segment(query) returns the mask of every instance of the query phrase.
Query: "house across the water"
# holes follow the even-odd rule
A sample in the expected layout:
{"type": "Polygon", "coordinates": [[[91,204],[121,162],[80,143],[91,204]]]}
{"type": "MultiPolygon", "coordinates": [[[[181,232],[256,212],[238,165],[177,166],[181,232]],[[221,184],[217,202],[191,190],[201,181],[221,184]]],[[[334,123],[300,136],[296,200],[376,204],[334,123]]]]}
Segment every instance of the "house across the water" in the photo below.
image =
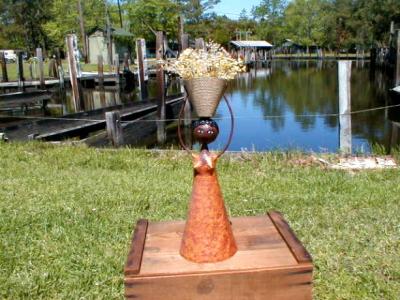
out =
{"type": "MultiPolygon", "coordinates": [[[[88,51],[89,63],[97,64],[98,60],[98,55],[102,55],[105,63],[108,61],[109,57],[108,49],[108,45],[107,30],[100,28],[95,28],[89,33],[88,38],[88,51]]],[[[124,53],[130,53],[130,48],[129,46],[134,35],[120,28],[111,28],[111,37],[112,51],[111,56],[114,60],[115,54],[118,54],[120,60],[124,57],[124,53]]]]}

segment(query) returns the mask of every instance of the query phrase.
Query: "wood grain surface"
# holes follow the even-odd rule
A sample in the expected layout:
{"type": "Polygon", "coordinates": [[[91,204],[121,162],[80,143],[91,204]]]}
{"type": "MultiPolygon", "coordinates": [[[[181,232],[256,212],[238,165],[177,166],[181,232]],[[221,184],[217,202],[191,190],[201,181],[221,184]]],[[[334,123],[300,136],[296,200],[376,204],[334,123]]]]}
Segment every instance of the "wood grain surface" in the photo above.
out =
{"type": "MultiPolygon", "coordinates": [[[[184,259],[179,252],[185,221],[177,221],[149,223],[145,239],[141,264],[138,272],[125,272],[125,297],[129,299],[174,300],[221,299],[239,300],[246,299],[259,300],[263,299],[286,300],[312,300],[312,277],[313,267],[311,259],[305,253],[309,255],[293,233],[281,214],[274,212],[264,216],[231,218],[232,227],[238,250],[234,256],[222,262],[210,263],[194,263],[184,259]]],[[[140,249],[135,243],[141,245],[141,238],[144,231],[139,229],[137,241],[132,243],[132,249],[140,249]]],[[[132,260],[138,262],[136,253],[132,260]]],[[[135,269],[132,264],[130,268],[135,269]]]]}
{"type": "Polygon", "coordinates": [[[133,235],[130,252],[129,252],[127,260],[124,271],[125,275],[131,275],[139,273],[142,260],[144,246],[148,225],[148,220],[142,219],[137,222],[133,235]]]}
{"type": "Polygon", "coordinates": [[[281,213],[274,211],[267,213],[274,224],[289,248],[292,252],[296,259],[300,263],[310,263],[313,261],[311,256],[296,236],[288,224],[283,217],[281,213]]]}

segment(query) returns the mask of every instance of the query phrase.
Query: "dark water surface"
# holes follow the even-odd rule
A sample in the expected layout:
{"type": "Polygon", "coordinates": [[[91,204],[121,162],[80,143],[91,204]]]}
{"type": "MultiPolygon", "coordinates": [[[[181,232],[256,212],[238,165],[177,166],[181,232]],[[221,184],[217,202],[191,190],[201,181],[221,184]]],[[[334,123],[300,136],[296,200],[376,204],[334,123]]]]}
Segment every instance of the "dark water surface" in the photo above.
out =
{"type": "MultiPolygon", "coordinates": [[[[337,152],[339,147],[339,117],[335,115],[338,111],[337,61],[299,61],[275,60],[267,67],[254,68],[231,81],[226,95],[231,102],[235,116],[235,127],[233,139],[229,149],[234,151],[247,150],[265,151],[275,149],[298,149],[319,152],[337,152]]],[[[351,115],[352,131],[352,144],[353,152],[370,152],[372,145],[379,144],[389,149],[399,144],[400,108],[390,108],[357,113],[351,115]]],[[[137,89],[130,91],[119,90],[114,87],[106,87],[106,90],[92,89],[84,89],[84,99],[78,106],[71,101],[69,92],[64,96],[56,91],[54,96],[45,111],[39,107],[9,112],[13,115],[60,116],[76,112],[93,110],[98,108],[139,101],[137,89]]],[[[353,112],[400,103],[398,96],[388,93],[393,83],[381,71],[371,71],[367,62],[353,61],[351,80],[351,108],[353,112]]],[[[220,136],[209,148],[216,149],[222,148],[229,134],[230,119],[226,104],[222,101],[218,108],[215,118],[220,128],[220,136]]],[[[141,143],[132,146],[155,148],[164,148],[177,147],[176,123],[167,126],[167,142],[161,146],[157,144],[156,131],[153,138],[146,139],[147,144],[141,143]]],[[[168,93],[173,94],[181,90],[176,82],[169,87],[168,93]]],[[[155,82],[150,80],[149,89],[150,97],[155,97],[155,82]]]]}
{"type": "MultiPolygon", "coordinates": [[[[236,118],[235,134],[229,150],[239,150],[243,149],[261,151],[276,149],[300,149],[308,151],[325,152],[337,152],[339,147],[339,117],[330,115],[338,113],[338,96],[337,62],[333,61],[324,62],[320,61],[274,61],[270,68],[254,69],[233,81],[227,94],[232,102],[236,118]]],[[[352,143],[353,151],[369,152],[373,144],[381,144],[389,148],[398,145],[397,128],[392,129],[400,119],[400,108],[392,108],[356,113],[351,116],[352,128],[352,143]]],[[[353,112],[361,110],[395,104],[389,95],[390,81],[380,72],[370,72],[369,64],[355,61],[352,64],[351,91],[351,108],[353,112]]],[[[219,148],[226,138],[229,124],[227,107],[222,102],[217,111],[217,118],[222,131],[221,137],[214,143],[214,147],[219,148]]]]}

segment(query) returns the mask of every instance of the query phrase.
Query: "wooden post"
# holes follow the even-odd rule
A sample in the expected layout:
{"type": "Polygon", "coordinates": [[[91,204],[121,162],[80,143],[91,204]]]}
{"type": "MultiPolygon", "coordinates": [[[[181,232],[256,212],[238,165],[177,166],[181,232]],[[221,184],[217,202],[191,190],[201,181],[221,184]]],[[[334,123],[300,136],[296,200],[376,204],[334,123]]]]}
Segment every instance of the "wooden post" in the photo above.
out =
{"type": "MultiPolygon", "coordinates": [[[[179,48],[181,52],[182,52],[189,47],[188,46],[189,35],[184,33],[183,22],[183,16],[181,16],[180,19],[179,27],[180,35],[180,43],[179,48]]],[[[191,123],[191,107],[190,102],[185,103],[184,114],[184,125],[188,127],[191,123]]],[[[180,82],[181,90],[182,94],[183,92],[184,97],[186,96],[186,92],[183,85],[183,80],[181,80],[180,82]]],[[[185,138],[189,135],[185,134],[185,138]]]]}
{"type": "Polygon", "coordinates": [[[180,54],[183,50],[183,46],[182,48],[183,42],[184,26],[184,22],[183,15],[180,15],[178,18],[178,39],[179,47],[178,49],[180,54]]]}
{"type": "Polygon", "coordinates": [[[4,54],[4,52],[0,52],[0,61],[2,73],[2,82],[8,82],[8,78],[6,62],[4,54]]]}
{"type": "Polygon", "coordinates": [[[67,49],[67,55],[69,70],[69,74],[72,90],[72,97],[75,104],[75,107],[76,111],[79,111],[80,105],[80,94],[77,74],[78,70],[77,69],[77,63],[74,50],[77,45],[76,44],[76,36],[73,34],[69,34],[66,39],[67,49]]]}
{"type": "MultiPolygon", "coordinates": [[[[190,101],[186,102],[184,109],[184,126],[187,127],[191,125],[191,111],[192,111],[190,101]]],[[[188,34],[184,34],[183,36],[182,43],[182,50],[185,50],[188,46],[188,34]]],[[[186,91],[184,88],[183,84],[183,80],[181,80],[181,91],[184,95],[185,99],[186,97],[186,91]]],[[[186,138],[190,138],[190,143],[189,143],[191,146],[191,131],[190,133],[186,133],[185,136],[186,138]]]]}
{"type": "Polygon", "coordinates": [[[139,39],[136,41],[136,45],[137,49],[136,50],[137,56],[138,72],[139,86],[141,94],[141,99],[143,100],[147,98],[148,96],[146,83],[147,79],[147,65],[145,53],[145,40],[143,39],[139,39]]]}
{"type": "Polygon", "coordinates": [[[23,61],[22,52],[18,52],[17,55],[17,61],[18,79],[18,90],[20,91],[24,91],[24,81],[25,81],[24,77],[23,66],[23,61]]]}
{"type": "Polygon", "coordinates": [[[100,54],[97,59],[98,61],[98,82],[99,86],[103,86],[104,82],[104,69],[103,60],[103,56],[100,54]]]}
{"type": "Polygon", "coordinates": [[[120,115],[119,111],[114,111],[110,112],[105,112],[107,133],[109,138],[111,142],[114,147],[118,147],[122,145],[123,143],[123,133],[121,123],[120,115]]]}
{"type": "Polygon", "coordinates": [[[397,33],[397,43],[396,60],[396,72],[395,83],[395,87],[400,86],[400,30],[398,30],[397,33]]]}
{"type": "Polygon", "coordinates": [[[198,49],[203,49],[205,48],[205,44],[203,38],[196,38],[195,41],[195,48],[198,49]]]}
{"type": "Polygon", "coordinates": [[[178,19],[178,37],[179,49],[178,47],[179,53],[180,53],[188,47],[188,35],[184,33],[184,18],[182,14],[181,14],[178,19]]]}
{"type": "Polygon", "coordinates": [[[104,107],[106,106],[106,95],[104,87],[100,87],[99,92],[100,102],[103,108],[104,107]]]}
{"type": "MultiPolygon", "coordinates": [[[[158,118],[157,125],[157,140],[160,144],[165,143],[166,139],[165,122],[166,117],[166,113],[165,92],[164,94],[165,86],[164,70],[162,64],[157,64],[157,71],[156,75],[157,81],[157,102],[158,100],[157,113],[158,118]]],[[[156,57],[157,61],[164,59],[164,36],[163,32],[159,31],[156,34],[156,57]]]]}
{"type": "Polygon", "coordinates": [[[338,65],[339,103],[339,126],[340,130],[339,135],[339,147],[342,153],[347,154],[351,154],[352,148],[351,116],[351,61],[338,61],[338,65]]]}
{"type": "Polygon", "coordinates": [[[36,48],[36,55],[38,59],[39,73],[40,87],[41,89],[45,89],[44,69],[43,59],[43,55],[42,48],[36,48]]]}

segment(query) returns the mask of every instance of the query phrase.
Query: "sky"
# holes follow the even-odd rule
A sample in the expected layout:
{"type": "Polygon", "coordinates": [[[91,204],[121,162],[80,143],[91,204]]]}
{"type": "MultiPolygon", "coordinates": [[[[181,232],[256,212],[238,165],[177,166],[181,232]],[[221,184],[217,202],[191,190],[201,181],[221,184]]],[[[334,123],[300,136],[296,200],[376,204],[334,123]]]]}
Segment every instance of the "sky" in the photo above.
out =
{"type": "Polygon", "coordinates": [[[225,15],[230,18],[233,19],[238,19],[239,15],[242,10],[242,9],[246,9],[248,16],[251,11],[252,7],[257,5],[262,1],[260,0],[221,0],[221,2],[214,7],[213,11],[217,13],[217,15],[225,15]]]}

